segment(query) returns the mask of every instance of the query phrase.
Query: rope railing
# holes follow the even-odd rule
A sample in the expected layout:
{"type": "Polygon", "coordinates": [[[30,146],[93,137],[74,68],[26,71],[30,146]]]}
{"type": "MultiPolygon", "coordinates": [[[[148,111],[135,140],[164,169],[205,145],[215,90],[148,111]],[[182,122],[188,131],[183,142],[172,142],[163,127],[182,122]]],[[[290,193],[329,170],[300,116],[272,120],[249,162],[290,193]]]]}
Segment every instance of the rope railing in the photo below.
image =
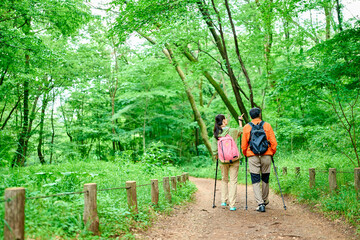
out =
{"type": "MultiPolygon", "coordinates": [[[[31,199],[29,200],[45,198],[57,197],[61,196],[72,195],[83,194],[87,192],[88,191],[81,191],[77,192],[67,192],[55,194],[49,195],[39,196],[29,197],[25,197],[25,199],[31,199]]],[[[116,187],[112,188],[99,189],[96,191],[108,191],[122,189],[129,189],[132,187],[116,187]]],[[[151,184],[144,184],[136,185],[136,187],[138,187],[154,185],[154,183],[149,183],[151,184]]],[[[12,201],[9,199],[0,199],[0,203],[5,202],[12,201]]],[[[163,183],[163,181],[161,181],[157,183],[163,183]]]]}
{"type": "MultiPolygon", "coordinates": [[[[328,173],[330,168],[328,169],[321,169],[313,168],[318,172],[323,172],[328,173]]],[[[354,171],[337,171],[337,173],[354,173],[354,171]]],[[[308,169],[302,169],[302,168],[297,171],[305,172],[308,172],[308,169]]],[[[279,168],[281,167],[276,167],[279,168]]],[[[286,166],[285,168],[287,168],[286,166]]]]}
{"type": "MultiPolygon", "coordinates": [[[[339,173],[340,174],[354,174],[355,191],[357,192],[357,198],[360,199],[360,168],[354,168],[354,171],[337,171],[336,168],[330,168],[327,170],[323,169],[309,168],[308,170],[302,169],[301,170],[299,166],[294,168],[295,172],[295,177],[298,177],[297,178],[301,176],[301,172],[307,172],[309,177],[309,185],[312,189],[315,185],[315,179],[316,173],[328,173],[328,177],[329,185],[330,192],[335,192],[335,191],[338,187],[336,175],[339,173]]],[[[288,171],[288,167],[282,167],[282,169],[283,175],[287,175],[288,171]]]]}
{"type": "Polygon", "coordinates": [[[78,192],[68,192],[55,194],[43,196],[25,197],[27,198],[25,199],[35,199],[46,198],[55,197],[69,195],[83,194],[87,192],[88,191],[80,191],[78,192]]]}
{"type": "Polygon", "coordinates": [[[112,188],[99,189],[96,191],[108,191],[112,190],[125,189],[129,189],[132,187],[116,187],[112,188]]]}
{"type": "MultiPolygon", "coordinates": [[[[327,173],[329,172],[329,170],[323,169],[319,169],[315,168],[316,172],[320,172],[327,173]]],[[[337,173],[350,173],[354,174],[354,171],[349,172],[351,171],[337,171],[337,173]]],[[[307,172],[309,171],[305,169],[301,169],[299,171],[303,172],[307,172]]]]}
{"type": "MultiPolygon", "coordinates": [[[[327,173],[329,172],[329,170],[321,169],[316,169],[315,167],[316,172],[327,173]]],[[[336,171],[336,173],[343,173],[354,174],[354,171],[336,171]]],[[[308,173],[309,171],[305,169],[301,169],[297,171],[304,172],[308,173]]],[[[240,169],[239,170],[239,171],[244,172],[244,169],[242,168],[240,169]]],[[[249,168],[247,171],[248,172],[250,172],[249,168]]],[[[278,167],[277,167],[275,168],[280,168],[278,167]]]]}
{"type": "Polygon", "coordinates": [[[84,214],[83,212],[85,226],[95,235],[99,235],[99,224],[97,208],[97,192],[104,191],[108,191],[120,189],[126,189],[128,207],[133,214],[138,214],[137,193],[137,187],[147,186],[151,186],[151,202],[153,206],[159,205],[159,188],[158,184],[162,183],[166,200],[171,203],[171,196],[172,192],[177,191],[178,187],[182,187],[189,179],[188,173],[184,173],[180,176],[171,176],[171,188],[170,185],[170,177],[164,177],[162,182],[157,179],[152,179],[150,183],[136,185],[136,181],[126,181],[125,187],[115,187],[111,188],[97,189],[97,183],[92,183],[84,184],[84,191],[72,192],[67,192],[48,195],[26,197],[26,191],[24,187],[6,188],[5,190],[4,199],[0,199],[0,202],[5,202],[5,216],[4,220],[7,224],[4,228],[4,239],[24,239],[25,231],[24,224],[25,226],[25,199],[35,199],[57,197],[68,195],[84,194],[84,214]]]}
{"type": "Polygon", "coordinates": [[[152,183],[148,184],[146,184],[136,185],[136,187],[149,186],[154,184],[152,183]]]}

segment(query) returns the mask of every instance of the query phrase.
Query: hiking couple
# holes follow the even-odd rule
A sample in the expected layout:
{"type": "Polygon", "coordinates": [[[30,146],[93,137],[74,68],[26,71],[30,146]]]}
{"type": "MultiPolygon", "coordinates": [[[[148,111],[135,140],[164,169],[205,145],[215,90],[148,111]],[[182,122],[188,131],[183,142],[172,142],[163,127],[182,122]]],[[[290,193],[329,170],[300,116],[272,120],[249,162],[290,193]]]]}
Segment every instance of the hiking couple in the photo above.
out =
{"type": "Polygon", "coordinates": [[[237,148],[237,140],[242,133],[242,139],[241,148],[244,155],[248,158],[249,164],[249,168],[252,182],[255,199],[258,205],[256,210],[260,212],[265,212],[265,207],[269,202],[269,179],[272,157],[276,152],[277,144],[273,130],[269,123],[262,121],[261,110],[258,108],[252,108],[249,112],[252,121],[243,127],[242,124],[243,119],[241,115],[238,119],[239,123],[239,128],[231,128],[227,127],[228,121],[224,115],[220,114],[215,117],[214,135],[212,145],[213,156],[220,161],[220,167],[222,176],[221,187],[221,206],[225,206],[229,205],[230,211],[236,211],[235,207],[237,192],[237,184],[239,165],[240,154],[237,148]],[[266,138],[261,142],[261,137],[266,138]]]}

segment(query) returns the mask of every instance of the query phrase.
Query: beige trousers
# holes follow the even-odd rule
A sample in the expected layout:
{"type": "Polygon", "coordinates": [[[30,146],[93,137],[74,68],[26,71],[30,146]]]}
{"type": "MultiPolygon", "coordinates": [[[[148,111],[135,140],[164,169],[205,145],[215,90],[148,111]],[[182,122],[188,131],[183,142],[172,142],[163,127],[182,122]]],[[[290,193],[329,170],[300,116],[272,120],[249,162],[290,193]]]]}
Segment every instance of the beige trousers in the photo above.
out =
{"type": "Polygon", "coordinates": [[[230,207],[234,207],[235,205],[237,194],[237,184],[238,176],[239,164],[239,160],[234,163],[224,164],[220,164],[221,174],[222,174],[221,193],[221,202],[223,202],[228,203],[230,207]],[[230,178],[230,184],[229,181],[229,176],[230,178]]]}
{"type": "Polygon", "coordinates": [[[256,174],[260,175],[261,172],[261,187],[260,184],[260,179],[258,183],[253,183],[253,188],[255,199],[258,204],[258,205],[262,204],[268,200],[269,192],[269,184],[265,182],[262,178],[263,174],[268,174],[270,173],[271,165],[271,156],[267,155],[262,155],[264,156],[252,156],[248,158],[249,164],[249,169],[251,174],[256,174]]]}

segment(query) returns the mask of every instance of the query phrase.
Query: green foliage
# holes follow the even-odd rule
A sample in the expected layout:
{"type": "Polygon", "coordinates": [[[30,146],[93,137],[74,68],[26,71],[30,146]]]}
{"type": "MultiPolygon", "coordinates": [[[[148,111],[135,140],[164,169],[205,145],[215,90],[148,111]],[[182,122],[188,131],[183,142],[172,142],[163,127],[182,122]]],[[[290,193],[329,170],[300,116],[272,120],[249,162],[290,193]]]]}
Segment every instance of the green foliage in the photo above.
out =
{"type": "Polygon", "coordinates": [[[160,142],[156,143],[152,143],[147,149],[147,150],[142,156],[141,162],[146,166],[147,166],[147,171],[151,172],[158,167],[169,164],[169,160],[173,158],[172,156],[172,152],[171,152],[166,149],[164,144],[160,142]]]}
{"type": "Polygon", "coordinates": [[[280,142],[286,141],[291,143],[291,150],[293,150],[295,145],[302,146],[305,142],[310,147],[321,147],[329,149],[330,151],[335,150],[345,153],[351,162],[355,165],[360,165],[357,147],[358,138],[360,131],[358,121],[358,117],[360,113],[358,110],[358,100],[360,88],[359,81],[359,71],[358,67],[360,59],[359,57],[360,27],[355,27],[342,32],[336,35],[331,39],[316,45],[306,53],[307,60],[298,65],[294,65],[285,71],[285,76],[278,81],[278,85],[274,94],[281,98],[289,98],[296,91],[296,97],[284,104],[298,105],[290,109],[287,114],[291,118],[280,119],[280,142]]]}
{"type": "MultiPolygon", "coordinates": [[[[344,217],[350,223],[360,229],[359,215],[358,211],[360,204],[356,197],[354,185],[354,168],[348,164],[343,155],[339,154],[330,155],[326,153],[317,151],[299,151],[294,154],[283,153],[275,158],[276,164],[283,193],[292,195],[296,197],[298,201],[312,205],[318,210],[323,212],[333,218],[344,217]],[[334,194],[329,192],[328,173],[328,168],[336,168],[339,173],[337,173],[337,182],[338,188],[334,194]],[[309,188],[309,177],[308,168],[315,168],[316,172],[316,186],[312,189],[309,188]],[[299,177],[295,177],[295,167],[301,167],[301,172],[299,177]],[[282,167],[287,167],[288,173],[285,177],[282,173],[282,167]]],[[[276,178],[272,175],[270,184],[275,191],[279,194],[276,178]]]]}
{"type": "MultiPolygon", "coordinates": [[[[3,195],[6,187],[26,187],[26,197],[31,197],[83,190],[83,184],[92,182],[97,183],[97,188],[101,189],[125,186],[125,181],[134,180],[138,185],[149,183],[151,179],[157,179],[161,182],[163,177],[181,175],[182,171],[169,165],[152,165],[150,172],[147,163],[132,163],[126,158],[117,158],[115,162],[106,162],[92,161],[88,163],[78,162],[49,166],[33,166],[20,169],[1,168],[0,195],[3,195]]],[[[190,201],[195,188],[193,184],[188,183],[176,192],[172,192],[172,204],[168,203],[164,196],[163,189],[159,182],[160,198],[159,206],[153,207],[151,203],[150,186],[137,187],[137,196],[139,207],[139,214],[135,215],[128,210],[125,189],[98,192],[98,213],[100,220],[101,237],[105,238],[130,234],[133,228],[145,228],[150,225],[157,212],[169,212],[173,206],[190,201]]],[[[44,238],[48,239],[58,237],[65,239],[71,239],[76,237],[80,239],[91,239],[91,233],[87,232],[83,222],[83,195],[67,195],[65,196],[30,200],[26,200],[26,221],[26,238],[44,238]]],[[[4,204],[0,210],[0,217],[4,218],[4,204]]],[[[0,237],[3,233],[3,227],[0,228],[0,237]]]]}
{"type": "MultiPolygon", "coordinates": [[[[172,47],[175,60],[184,71],[186,85],[190,89],[211,139],[214,118],[219,112],[227,115],[229,111],[211,83],[204,76],[204,70],[212,76],[235,108],[237,104],[234,94],[239,89],[247,111],[250,107],[248,85],[242,73],[243,67],[247,69],[255,101],[263,110],[263,118],[273,126],[279,144],[277,157],[292,167],[309,168],[317,158],[317,167],[347,169],[349,164],[360,165],[358,145],[360,130],[359,94],[360,36],[359,24],[352,19],[343,19],[343,32],[336,21],[327,22],[320,17],[315,21],[303,16],[335,11],[329,1],[230,1],[229,5],[238,39],[239,49],[244,65],[240,65],[225,4],[220,1],[182,1],[148,0],[112,1],[102,16],[90,15],[91,5],[81,0],[0,1],[0,138],[0,166],[4,170],[3,187],[23,185],[33,190],[34,195],[77,190],[84,181],[108,182],[112,186],[119,183],[108,175],[120,177],[116,169],[131,177],[141,173],[146,177],[170,171],[170,164],[181,165],[195,176],[214,178],[215,165],[210,159],[182,83],[171,62],[162,53],[164,45],[172,47]],[[230,83],[228,69],[211,31],[220,32],[220,22],[224,34],[222,44],[226,43],[226,53],[237,80],[235,85],[230,83]],[[24,156],[26,169],[7,170],[17,156],[24,156]],[[45,162],[60,165],[37,167],[42,155],[45,162]],[[204,18],[199,8],[201,2],[210,15],[204,18]],[[209,16],[216,27],[210,29],[206,22],[209,16]],[[190,61],[184,52],[192,55],[197,61],[190,61]],[[26,145],[26,151],[19,151],[20,144],[26,145]],[[98,167],[92,159],[99,160],[98,167]]],[[[32,202],[28,230],[34,234],[38,223],[32,214],[51,216],[61,211],[60,221],[50,217],[40,236],[47,238],[47,230],[55,232],[57,236],[86,238],[88,234],[82,223],[80,196],[59,197],[55,204],[46,199],[32,202]]],[[[155,213],[147,208],[134,217],[124,208],[108,207],[120,205],[124,195],[102,192],[100,197],[105,205],[98,205],[105,217],[102,227],[106,237],[121,235],[131,238],[130,228],[137,224],[146,227],[155,213]]],[[[334,209],[342,215],[346,210],[353,216],[353,209],[344,207],[351,199],[350,187],[340,188],[336,198],[322,191],[306,189],[306,176],[298,179],[286,179],[285,191],[295,195],[302,201],[327,199],[341,203],[321,204],[326,209],[334,209]],[[304,183],[304,188],[299,188],[299,182],[304,183]]],[[[187,197],[191,187],[186,187],[178,199],[187,197]]],[[[319,178],[319,187],[326,189],[325,179],[319,178]]],[[[170,206],[163,202],[160,211],[167,211],[170,206]]],[[[145,195],[138,198],[148,206],[145,195]]],[[[229,126],[237,126],[231,118],[229,126]]]]}

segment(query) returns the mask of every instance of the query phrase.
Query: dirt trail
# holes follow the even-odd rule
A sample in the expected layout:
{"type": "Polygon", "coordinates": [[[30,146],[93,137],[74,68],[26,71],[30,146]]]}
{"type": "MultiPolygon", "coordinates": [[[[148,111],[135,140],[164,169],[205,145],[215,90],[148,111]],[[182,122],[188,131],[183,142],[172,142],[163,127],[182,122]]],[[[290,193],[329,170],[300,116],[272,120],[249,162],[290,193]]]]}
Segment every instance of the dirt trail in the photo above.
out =
{"type": "Polygon", "coordinates": [[[214,180],[208,179],[190,178],[190,181],[194,182],[198,189],[195,202],[188,205],[188,206],[175,209],[171,216],[161,216],[158,220],[148,231],[136,234],[136,239],[236,239],[359,239],[354,234],[354,229],[340,222],[334,222],[326,219],[318,214],[311,212],[303,206],[286,201],[287,211],[284,210],[282,201],[280,197],[270,192],[270,203],[267,207],[265,213],[255,212],[256,203],[253,196],[252,185],[248,186],[248,211],[245,210],[245,185],[238,185],[238,201],[236,205],[237,211],[231,211],[226,207],[220,207],[220,190],[217,188],[216,199],[216,208],[212,208],[213,192],[214,180]]]}

